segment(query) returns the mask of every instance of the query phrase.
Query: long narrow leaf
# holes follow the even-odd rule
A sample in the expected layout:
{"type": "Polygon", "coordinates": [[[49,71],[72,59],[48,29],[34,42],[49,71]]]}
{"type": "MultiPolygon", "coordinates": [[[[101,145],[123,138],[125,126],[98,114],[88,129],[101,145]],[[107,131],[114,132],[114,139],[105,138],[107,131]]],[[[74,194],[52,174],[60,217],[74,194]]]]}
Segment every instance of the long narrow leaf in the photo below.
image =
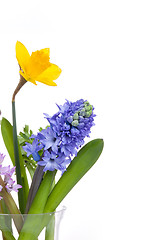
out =
{"type": "Polygon", "coordinates": [[[13,142],[13,127],[10,123],[6,118],[2,118],[1,125],[1,131],[4,143],[8,152],[12,162],[15,167],[14,149],[13,142]]]}
{"type": "Polygon", "coordinates": [[[67,170],[62,176],[53,189],[47,201],[44,212],[53,212],[64,198],[76,184],[85,174],[95,163],[99,157],[103,149],[103,147],[104,143],[102,139],[95,139],[84,146],[78,153],[67,169],[67,170]]]}
{"type": "MultiPolygon", "coordinates": [[[[51,218],[50,222],[47,224],[45,232],[45,240],[54,240],[55,232],[55,214],[53,214],[53,216],[51,218]]],[[[54,180],[51,187],[51,191],[50,192],[52,191],[55,185],[55,178],[54,180]]]]}

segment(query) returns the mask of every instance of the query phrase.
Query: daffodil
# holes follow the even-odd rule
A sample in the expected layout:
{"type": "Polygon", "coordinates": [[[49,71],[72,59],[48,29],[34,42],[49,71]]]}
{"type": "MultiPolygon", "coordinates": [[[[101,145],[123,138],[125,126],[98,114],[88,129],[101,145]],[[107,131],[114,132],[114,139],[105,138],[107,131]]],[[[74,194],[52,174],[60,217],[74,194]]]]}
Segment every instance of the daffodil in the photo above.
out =
{"type": "Polygon", "coordinates": [[[18,61],[20,68],[20,75],[27,81],[29,81],[36,85],[36,81],[43,83],[50,86],[54,86],[58,85],[52,80],[55,80],[60,76],[61,70],[57,65],[50,63],[50,49],[48,48],[42,49],[34,52],[30,55],[28,51],[24,45],[21,42],[17,41],[16,46],[16,57],[18,61]]]}

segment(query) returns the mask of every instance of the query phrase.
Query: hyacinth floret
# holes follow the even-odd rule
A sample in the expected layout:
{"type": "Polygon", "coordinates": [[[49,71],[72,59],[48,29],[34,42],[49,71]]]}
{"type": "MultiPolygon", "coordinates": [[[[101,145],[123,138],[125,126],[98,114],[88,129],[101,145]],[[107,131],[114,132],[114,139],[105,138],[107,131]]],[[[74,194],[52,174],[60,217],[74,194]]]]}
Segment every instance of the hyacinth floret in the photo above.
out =
{"type": "Polygon", "coordinates": [[[27,145],[23,146],[23,149],[26,153],[27,151],[27,156],[28,158],[31,154],[32,155],[34,160],[37,161],[41,160],[40,159],[40,156],[38,152],[43,148],[43,147],[42,143],[40,146],[39,143],[38,139],[34,139],[33,143],[32,144],[27,142],[25,144],[27,145]]]}
{"type": "MultiPolygon", "coordinates": [[[[4,154],[0,153],[0,175],[2,176],[5,186],[6,190],[9,192],[13,191],[18,192],[18,189],[21,188],[22,188],[22,186],[18,184],[15,184],[15,182],[12,178],[12,176],[15,171],[16,166],[11,168],[9,164],[9,166],[4,166],[3,168],[2,164],[4,160],[5,156],[4,154]]],[[[0,193],[2,190],[3,188],[4,187],[0,185],[0,193]]],[[[2,198],[2,196],[0,196],[0,201],[2,198]]]]}
{"type": "Polygon", "coordinates": [[[22,148],[27,152],[28,155],[32,154],[34,159],[34,155],[38,154],[38,149],[39,147],[44,149],[42,157],[38,160],[38,164],[44,167],[44,171],[48,170],[53,171],[54,169],[61,170],[62,174],[66,169],[66,167],[71,161],[71,156],[76,155],[77,153],[77,149],[81,147],[84,143],[84,138],[89,136],[91,127],[94,125],[94,118],[95,116],[93,112],[94,108],[89,102],[82,99],[75,102],[71,102],[67,100],[63,105],[57,105],[59,109],[57,113],[52,116],[48,115],[49,114],[44,114],[50,125],[47,129],[44,129],[35,136],[34,136],[36,143],[36,147],[31,147],[27,142],[28,149],[26,146],[22,148]],[[36,151],[36,153],[33,152],[36,151]]]}

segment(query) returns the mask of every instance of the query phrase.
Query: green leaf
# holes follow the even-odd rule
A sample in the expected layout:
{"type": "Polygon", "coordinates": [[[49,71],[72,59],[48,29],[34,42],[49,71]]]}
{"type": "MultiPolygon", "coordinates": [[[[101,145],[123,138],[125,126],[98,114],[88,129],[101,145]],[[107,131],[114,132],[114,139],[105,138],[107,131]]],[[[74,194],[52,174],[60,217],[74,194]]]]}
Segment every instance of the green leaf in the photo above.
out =
{"type": "Polygon", "coordinates": [[[25,133],[28,133],[29,131],[29,126],[27,125],[25,125],[24,129],[23,129],[25,133]]]}
{"type": "Polygon", "coordinates": [[[30,140],[28,136],[25,134],[21,132],[20,131],[20,135],[24,140],[25,141],[29,141],[30,140]]]}
{"type": "MultiPolygon", "coordinates": [[[[20,143],[20,148],[23,160],[25,164],[25,168],[26,166],[28,170],[31,177],[32,179],[34,174],[34,173],[37,166],[36,160],[35,162],[33,158],[31,154],[28,158],[27,155],[27,153],[23,150],[23,146],[25,146],[27,142],[31,144],[33,143],[34,139],[35,138],[29,138],[32,136],[33,132],[34,131],[30,130],[28,125],[25,125],[24,129],[23,127],[23,132],[20,132],[18,137],[19,145],[20,143]]],[[[39,152],[40,156],[42,155],[43,151],[44,150],[40,150],[39,152]]]]}
{"type": "Polygon", "coordinates": [[[14,150],[13,141],[13,127],[10,123],[6,118],[2,118],[1,125],[1,131],[4,143],[11,159],[14,166],[15,166],[14,150]]]}
{"type": "MultiPolygon", "coordinates": [[[[53,214],[53,216],[51,218],[50,222],[46,225],[45,236],[45,240],[54,240],[55,232],[55,214],[53,214]]],[[[51,187],[51,191],[52,191],[55,185],[55,178],[54,180],[51,187]]]]}
{"type": "Polygon", "coordinates": [[[104,143],[102,139],[96,139],[94,140],[93,140],[87,144],[80,150],[67,169],[67,170],[62,176],[57,183],[49,196],[45,207],[44,212],[53,212],[64,198],[76,184],[86,173],[95,163],[98,159],[103,149],[103,147],[104,143]]]}
{"type": "Polygon", "coordinates": [[[44,209],[48,196],[50,192],[51,187],[55,177],[57,170],[52,171],[47,171],[42,182],[41,183],[36,194],[34,198],[31,206],[28,213],[31,214],[35,214],[42,213],[44,209]]]}

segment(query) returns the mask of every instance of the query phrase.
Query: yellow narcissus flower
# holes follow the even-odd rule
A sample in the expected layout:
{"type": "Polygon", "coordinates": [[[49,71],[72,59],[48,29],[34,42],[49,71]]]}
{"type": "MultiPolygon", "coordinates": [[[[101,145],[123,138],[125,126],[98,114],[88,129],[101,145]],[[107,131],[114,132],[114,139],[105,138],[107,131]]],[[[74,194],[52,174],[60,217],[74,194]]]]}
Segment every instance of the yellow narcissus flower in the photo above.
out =
{"type": "Polygon", "coordinates": [[[55,80],[60,76],[61,72],[61,70],[57,65],[50,63],[50,59],[49,55],[50,53],[50,49],[48,48],[42,49],[34,52],[30,55],[28,51],[24,45],[21,42],[17,41],[16,46],[16,57],[18,61],[20,68],[20,73],[26,81],[29,81],[36,85],[36,81],[46,84],[47,85],[54,86],[58,85],[52,80],[55,80]]]}

